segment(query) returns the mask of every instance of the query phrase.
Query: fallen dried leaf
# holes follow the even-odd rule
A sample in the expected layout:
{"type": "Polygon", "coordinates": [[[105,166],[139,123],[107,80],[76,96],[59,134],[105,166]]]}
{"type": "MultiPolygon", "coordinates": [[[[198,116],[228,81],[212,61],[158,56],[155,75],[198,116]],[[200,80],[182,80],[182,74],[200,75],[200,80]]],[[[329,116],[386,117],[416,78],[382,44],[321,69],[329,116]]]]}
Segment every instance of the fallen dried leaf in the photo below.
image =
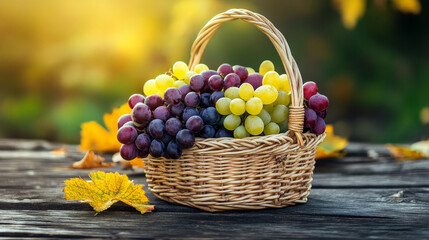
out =
{"type": "Polygon", "coordinates": [[[429,140],[424,140],[426,141],[420,141],[412,144],[408,146],[400,146],[389,144],[385,145],[391,152],[393,156],[394,157],[399,160],[416,160],[425,158],[429,158],[429,140]]]}
{"type": "Polygon", "coordinates": [[[128,104],[124,104],[119,108],[114,108],[110,114],[105,113],[103,119],[107,129],[107,130],[100,125],[94,121],[86,122],[81,125],[81,133],[80,150],[93,150],[99,152],[116,152],[120,150],[121,144],[117,139],[117,121],[122,115],[131,113],[131,109],[129,108],[128,104]]]}
{"type": "Polygon", "coordinates": [[[92,181],[87,181],[81,178],[74,178],[65,181],[66,186],[63,191],[65,194],[65,199],[70,200],[78,200],[90,204],[96,212],[96,214],[107,209],[116,202],[121,201],[135,208],[143,214],[147,212],[151,212],[154,208],[154,205],[148,205],[148,199],[145,195],[145,191],[142,189],[143,185],[134,185],[133,181],[130,181],[127,175],[121,175],[118,173],[107,173],[98,171],[88,174],[92,181]]]}
{"type": "Polygon", "coordinates": [[[83,158],[79,161],[72,164],[73,165],[68,168],[75,169],[85,169],[102,168],[106,168],[111,167],[116,163],[110,162],[112,163],[104,163],[104,158],[98,155],[94,154],[94,152],[90,151],[88,151],[83,158]]]}
{"type": "Polygon", "coordinates": [[[58,148],[56,149],[51,151],[50,153],[54,155],[64,156],[65,155],[67,151],[65,147],[60,147],[62,148],[58,148]]]}
{"type": "Polygon", "coordinates": [[[112,157],[112,161],[121,163],[122,169],[125,170],[134,170],[137,168],[143,168],[144,166],[144,164],[143,159],[139,158],[136,158],[130,161],[126,160],[122,158],[119,152],[117,153],[115,153],[112,157]]]}
{"type": "Polygon", "coordinates": [[[348,143],[347,139],[334,135],[333,129],[332,125],[328,125],[327,124],[326,129],[327,134],[324,140],[317,148],[316,155],[316,159],[327,158],[338,158],[342,157],[346,155],[346,152],[342,152],[342,150],[346,147],[348,143]]]}

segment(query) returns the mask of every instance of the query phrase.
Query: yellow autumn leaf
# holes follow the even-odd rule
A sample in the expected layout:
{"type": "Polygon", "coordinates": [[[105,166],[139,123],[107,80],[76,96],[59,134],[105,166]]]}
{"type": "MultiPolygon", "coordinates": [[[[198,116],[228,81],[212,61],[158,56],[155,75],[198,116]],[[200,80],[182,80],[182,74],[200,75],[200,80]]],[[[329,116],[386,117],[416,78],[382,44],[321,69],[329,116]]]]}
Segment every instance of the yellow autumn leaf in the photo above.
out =
{"type": "Polygon", "coordinates": [[[107,168],[112,167],[115,163],[112,162],[108,163],[104,163],[105,159],[102,157],[98,155],[94,154],[94,152],[92,151],[88,151],[83,158],[79,161],[73,163],[69,168],[72,169],[84,169],[103,168],[107,168]]]}
{"type": "Polygon", "coordinates": [[[107,173],[98,171],[88,174],[92,181],[90,182],[80,178],[75,178],[67,180],[64,182],[66,186],[63,191],[65,194],[65,199],[70,200],[78,200],[90,204],[96,212],[96,214],[107,209],[116,202],[120,201],[133,207],[142,213],[150,212],[154,209],[154,205],[148,205],[148,199],[145,195],[145,191],[142,189],[143,185],[134,185],[133,181],[130,181],[127,175],[121,175],[118,173],[107,173]]]}
{"type": "Polygon", "coordinates": [[[429,158],[429,140],[424,140],[426,141],[420,141],[412,144],[408,146],[400,146],[388,144],[386,146],[391,152],[393,156],[394,157],[399,160],[416,160],[424,158],[429,158]]]}
{"type": "Polygon", "coordinates": [[[346,147],[348,143],[347,139],[342,138],[338,136],[334,135],[333,129],[332,125],[327,125],[326,128],[326,132],[327,134],[324,140],[317,148],[316,155],[316,159],[327,158],[342,157],[346,155],[346,152],[340,152],[346,147]]]}
{"type": "Polygon", "coordinates": [[[347,29],[352,29],[356,26],[357,22],[363,15],[365,11],[366,4],[366,0],[333,0],[334,5],[335,5],[339,12],[340,12],[343,24],[347,29]]]}
{"type": "Polygon", "coordinates": [[[402,12],[407,13],[419,14],[421,10],[421,6],[419,0],[392,0],[395,6],[398,10],[402,12]]]}
{"type": "Polygon", "coordinates": [[[127,103],[118,108],[114,108],[110,114],[106,113],[103,117],[104,122],[107,128],[107,130],[95,121],[86,122],[81,125],[81,133],[80,150],[92,150],[100,152],[116,152],[120,150],[121,144],[117,139],[117,122],[120,117],[125,114],[130,114],[131,110],[127,103]]]}

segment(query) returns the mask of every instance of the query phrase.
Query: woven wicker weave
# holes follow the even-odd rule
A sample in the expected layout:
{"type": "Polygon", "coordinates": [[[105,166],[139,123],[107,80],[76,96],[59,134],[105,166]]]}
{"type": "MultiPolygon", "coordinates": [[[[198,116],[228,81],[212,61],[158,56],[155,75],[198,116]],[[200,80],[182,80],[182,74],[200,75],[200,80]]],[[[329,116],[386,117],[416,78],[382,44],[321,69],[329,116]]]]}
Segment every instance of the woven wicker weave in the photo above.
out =
{"type": "Polygon", "coordinates": [[[301,75],[284,37],[266,18],[259,14],[243,9],[232,9],[214,17],[201,30],[192,47],[189,67],[193,69],[199,62],[204,50],[210,39],[223,23],[239,19],[251,23],[267,35],[277,50],[290,80],[292,101],[289,110],[288,133],[265,136],[249,137],[241,139],[226,138],[198,139],[193,147],[183,151],[182,157],[177,160],[147,157],[144,161],[144,168],[149,188],[157,197],[166,201],[194,207],[212,212],[216,211],[273,208],[279,208],[298,203],[305,203],[310,192],[316,148],[324,138],[325,134],[317,136],[309,133],[302,133],[304,116],[302,85],[301,75]]]}

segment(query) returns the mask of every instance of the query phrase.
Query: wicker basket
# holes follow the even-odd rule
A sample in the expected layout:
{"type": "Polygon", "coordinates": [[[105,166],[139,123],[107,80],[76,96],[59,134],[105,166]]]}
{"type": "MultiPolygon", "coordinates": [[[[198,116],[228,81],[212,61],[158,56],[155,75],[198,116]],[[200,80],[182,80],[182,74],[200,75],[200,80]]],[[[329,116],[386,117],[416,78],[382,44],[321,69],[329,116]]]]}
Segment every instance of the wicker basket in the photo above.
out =
{"type": "Polygon", "coordinates": [[[229,210],[235,210],[273,208],[279,208],[298,203],[305,203],[310,191],[315,159],[315,152],[318,145],[324,138],[325,134],[317,136],[310,133],[302,133],[303,129],[304,114],[302,84],[301,75],[284,37],[273,25],[270,21],[261,15],[247,10],[239,9],[232,9],[216,16],[207,23],[199,33],[192,47],[190,65],[191,70],[199,63],[204,50],[210,39],[223,23],[239,19],[251,23],[267,35],[277,49],[290,80],[292,101],[289,110],[289,131],[283,134],[265,136],[249,137],[241,139],[226,138],[198,139],[193,147],[183,151],[182,157],[177,160],[147,157],[144,161],[144,168],[149,188],[157,197],[166,201],[194,207],[211,212],[229,210]]]}

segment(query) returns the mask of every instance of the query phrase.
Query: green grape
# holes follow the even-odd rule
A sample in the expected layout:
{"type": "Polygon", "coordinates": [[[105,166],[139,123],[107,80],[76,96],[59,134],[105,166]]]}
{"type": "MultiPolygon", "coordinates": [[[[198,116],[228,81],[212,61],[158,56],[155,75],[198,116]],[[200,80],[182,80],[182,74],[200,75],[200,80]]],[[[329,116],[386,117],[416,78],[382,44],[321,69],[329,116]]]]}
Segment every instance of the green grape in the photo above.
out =
{"type": "Polygon", "coordinates": [[[288,108],[284,105],[276,105],[271,113],[271,118],[272,122],[279,123],[287,119],[288,115],[288,108]]]}
{"type": "Polygon", "coordinates": [[[288,121],[287,119],[282,122],[278,123],[278,124],[280,128],[280,133],[284,133],[288,131],[288,121]]]}
{"type": "Polygon", "coordinates": [[[282,90],[278,91],[278,96],[275,102],[274,101],[274,105],[283,105],[288,106],[290,104],[291,98],[290,94],[284,91],[280,91],[282,90]]]}
{"type": "Polygon", "coordinates": [[[280,77],[278,73],[274,71],[269,71],[264,75],[262,83],[264,85],[270,85],[276,88],[277,90],[280,89],[280,77]]]}
{"type": "Polygon", "coordinates": [[[147,96],[155,94],[159,91],[158,90],[156,86],[155,80],[154,79],[150,79],[152,80],[149,80],[144,84],[143,89],[144,94],[147,96]]]}
{"type": "Polygon", "coordinates": [[[272,103],[277,99],[278,93],[278,92],[275,87],[274,87],[270,85],[264,85],[257,88],[254,93],[254,96],[259,98],[262,100],[263,104],[268,104],[272,103]]]}
{"type": "Polygon", "coordinates": [[[246,110],[249,114],[254,115],[258,115],[261,111],[263,107],[263,103],[262,100],[257,97],[253,97],[247,101],[246,104],[246,110]]]}
{"type": "Polygon", "coordinates": [[[230,107],[231,99],[230,99],[226,97],[222,97],[224,98],[220,98],[216,103],[216,110],[222,115],[226,115],[231,114],[230,107]]]}
{"type": "Polygon", "coordinates": [[[193,75],[197,74],[196,72],[192,71],[188,71],[185,76],[184,81],[185,83],[189,85],[190,83],[190,79],[193,75]]]}
{"type": "Polygon", "coordinates": [[[241,123],[241,118],[238,116],[233,114],[229,114],[224,120],[224,122],[223,124],[226,129],[232,131],[236,129],[241,123]]]}
{"type": "Polygon", "coordinates": [[[264,133],[265,135],[269,135],[278,134],[280,132],[280,128],[278,124],[273,122],[270,122],[270,123],[266,125],[264,129],[264,133]]]}
{"type": "Polygon", "coordinates": [[[264,128],[264,123],[261,118],[260,118],[256,116],[250,115],[246,118],[245,123],[245,128],[249,134],[250,133],[252,135],[259,135],[263,132],[264,128]]]}
{"type": "Polygon", "coordinates": [[[170,76],[166,74],[162,74],[158,76],[157,76],[155,80],[156,86],[157,88],[163,92],[168,88],[173,86],[174,82],[174,79],[170,76]]]}
{"type": "Polygon", "coordinates": [[[278,90],[286,91],[284,92],[290,93],[291,89],[290,90],[290,85],[288,76],[286,74],[282,74],[281,76],[280,74],[280,89],[278,90]]]}
{"type": "Polygon", "coordinates": [[[181,61],[176,61],[178,62],[175,62],[172,69],[173,71],[173,73],[176,78],[181,80],[185,78],[186,74],[189,70],[187,64],[181,61]]]}
{"type": "Polygon", "coordinates": [[[233,114],[238,115],[242,115],[246,110],[246,104],[242,99],[238,98],[231,100],[230,105],[230,110],[233,114]]]}
{"type": "Polygon", "coordinates": [[[263,77],[267,72],[271,71],[274,71],[275,70],[274,65],[271,61],[267,60],[266,60],[262,62],[259,68],[259,72],[263,77]]]}
{"type": "Polygon", "coordinates": [[[252,98],[254,94],[254,90],[252,85],[248,83],[243,83],[239,88],[239,94],[240,98],[246,101],[247,101],[252,98]]]}
{"type": "Polygon", "coordinates": [[[272,102],[271,104],[263,105],[263,110],[264,108],[267,112],[271,113],[272,112],[274,108],[274,104],[272,102]]]}
{"type": "Polygon", "coordinates": [[[262,109],[260,113],[257,116],[261,118],[263,120],[264,124],[265,125],[266,125],[271,122],[271,117],[269,113],[269,112],[264,109],[262,109]]]}
{"type": "Polygon", "coordinates": [[[181,85],[186,84],[183,80],[176,80],[173,85],[173,87],[179,88],[181,85]]]}
{"type": "Polygon", "coordinates": [[[240,138],[249,137],[250,135],[246,130],[244,126],[242,125],[241,125],[235,129],[233,133],[235,139],[236,138],[240,138]]]}
{"type": "Polygon", "coordinates": [[[248,72],[249,75],[256,72],[255,71],[253,68],[249,67],[245,68],[249,71],[248,72]]]}
{"type": "Polygon", "coordinates": [[[198,74],[199,74],[203,71],[205,70],[209,70],[208,66],[204,64],[197,64],[195,68],[195,72],[198,74]]]}
{"type": "Polygon", "coordinates": [[[239,88],[237,87],[229,87],[227,90],[226,89],[224,94],[226,98],[227,97],[231,99],[240,98],[239,92],[239,88]]]}

